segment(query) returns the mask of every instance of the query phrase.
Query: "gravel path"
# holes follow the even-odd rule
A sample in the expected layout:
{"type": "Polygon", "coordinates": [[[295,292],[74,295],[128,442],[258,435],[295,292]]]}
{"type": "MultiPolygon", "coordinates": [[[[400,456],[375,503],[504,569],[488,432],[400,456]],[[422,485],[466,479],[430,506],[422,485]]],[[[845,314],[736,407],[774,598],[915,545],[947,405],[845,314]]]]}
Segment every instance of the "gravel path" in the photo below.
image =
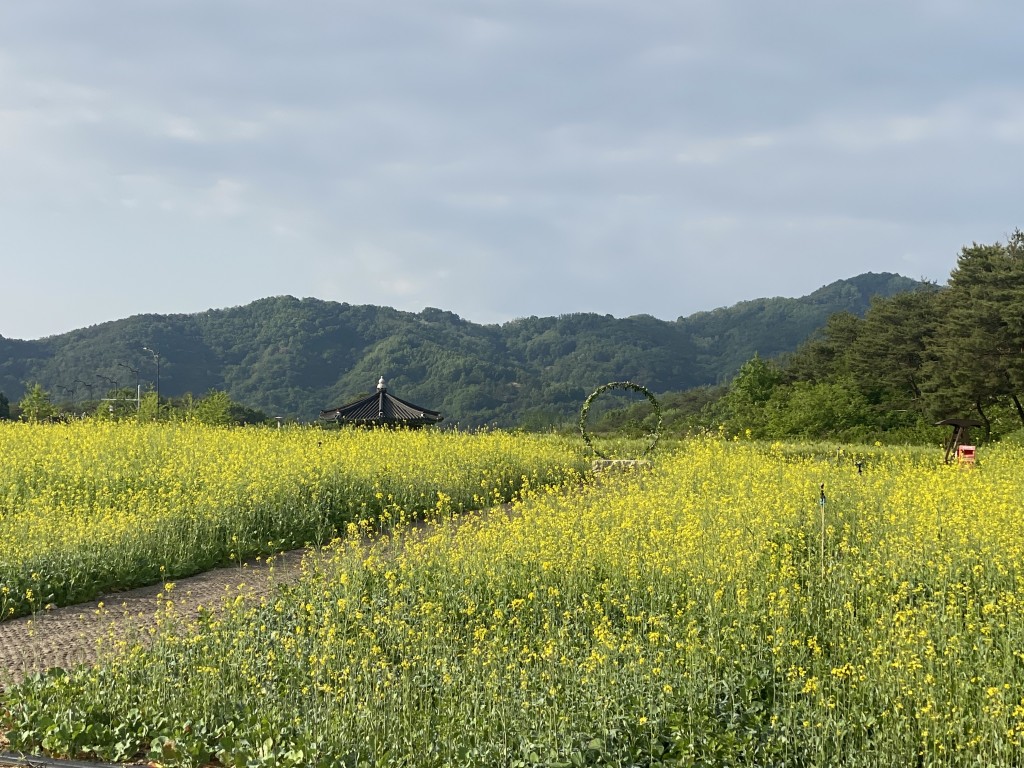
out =
{"type": "MultiPolygon", "coordinates": [[[[106,595],[99,601],[60,608],[35,615],[0,622],[0,690],[32,673],[54,667],[66,668],[94,661],[103,653],[103,641],[112,636],[142,635],[154,623],[163,584],[106,595]]],[[[294,581],[298,576],[304,549],[276,555],[270,568],[263,559],[246,562],[241,566],[216,569],[174,582],[175,604],[183,617],[195,616],[200,605],[217,606],[226,594],[262,595],[272,589],[274,584],[294,581]]]]}

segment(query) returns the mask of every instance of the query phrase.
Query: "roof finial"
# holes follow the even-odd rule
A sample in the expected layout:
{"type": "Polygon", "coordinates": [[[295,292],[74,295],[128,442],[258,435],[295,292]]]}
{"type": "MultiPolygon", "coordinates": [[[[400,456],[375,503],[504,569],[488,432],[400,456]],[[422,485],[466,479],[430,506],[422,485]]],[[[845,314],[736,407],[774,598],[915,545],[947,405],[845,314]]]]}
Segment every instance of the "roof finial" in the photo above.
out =
{"type": "Polygon", "coordinates": [[[384,377],[382,376],[381,376],[378,382],[377,386],[377,390],[379,391],[383,391],[386,389],[384,377]]]}

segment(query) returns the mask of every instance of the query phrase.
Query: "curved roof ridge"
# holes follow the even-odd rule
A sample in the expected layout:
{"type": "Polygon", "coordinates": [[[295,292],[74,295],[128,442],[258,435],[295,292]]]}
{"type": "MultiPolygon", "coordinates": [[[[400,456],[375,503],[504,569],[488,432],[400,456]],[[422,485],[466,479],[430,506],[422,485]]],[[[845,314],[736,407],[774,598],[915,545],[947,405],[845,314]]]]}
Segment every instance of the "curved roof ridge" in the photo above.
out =
{"type": "Polygon", "coordinates": [[[320,411],[320,420],[342,423],[369,425],[399,425],[418,426],[437,423],[443,420],[443,416],[437,411],[420,406],[391,394],[383,387],[367,396],[339,407],[320,411]]]}

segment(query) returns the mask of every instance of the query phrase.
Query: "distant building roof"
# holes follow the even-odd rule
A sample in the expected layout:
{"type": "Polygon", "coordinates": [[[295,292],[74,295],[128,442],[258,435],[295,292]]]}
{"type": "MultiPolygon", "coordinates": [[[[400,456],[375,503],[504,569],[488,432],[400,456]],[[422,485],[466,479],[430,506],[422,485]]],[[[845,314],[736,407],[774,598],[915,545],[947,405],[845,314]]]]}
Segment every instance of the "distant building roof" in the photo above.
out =
{"type": "Polygon", "coordinates": [[[440,413],[414,404],[391,395],[387,391],[383,376],[378,383],[376,392],[364,398],[336,408],[321,411],[319,418],[324,421],[367,426],[422,426],[439,422],[444,418],[440,413]]]}

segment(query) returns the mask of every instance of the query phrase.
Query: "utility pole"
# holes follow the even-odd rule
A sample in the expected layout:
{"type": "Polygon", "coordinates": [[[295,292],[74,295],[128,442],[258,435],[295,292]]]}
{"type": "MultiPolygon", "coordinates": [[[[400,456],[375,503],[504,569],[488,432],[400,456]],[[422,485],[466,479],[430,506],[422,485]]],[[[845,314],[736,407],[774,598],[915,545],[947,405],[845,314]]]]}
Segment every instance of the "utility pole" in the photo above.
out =
{"type": "Polygon", "coordinates": [[[137,412],[140,408],[141,394],[141,389],[139,381],[139,376],[140,370],[123,363],[118,363],[118,366],[125,368],[135,375],[136,383],[136,396],[137,412]]]}

